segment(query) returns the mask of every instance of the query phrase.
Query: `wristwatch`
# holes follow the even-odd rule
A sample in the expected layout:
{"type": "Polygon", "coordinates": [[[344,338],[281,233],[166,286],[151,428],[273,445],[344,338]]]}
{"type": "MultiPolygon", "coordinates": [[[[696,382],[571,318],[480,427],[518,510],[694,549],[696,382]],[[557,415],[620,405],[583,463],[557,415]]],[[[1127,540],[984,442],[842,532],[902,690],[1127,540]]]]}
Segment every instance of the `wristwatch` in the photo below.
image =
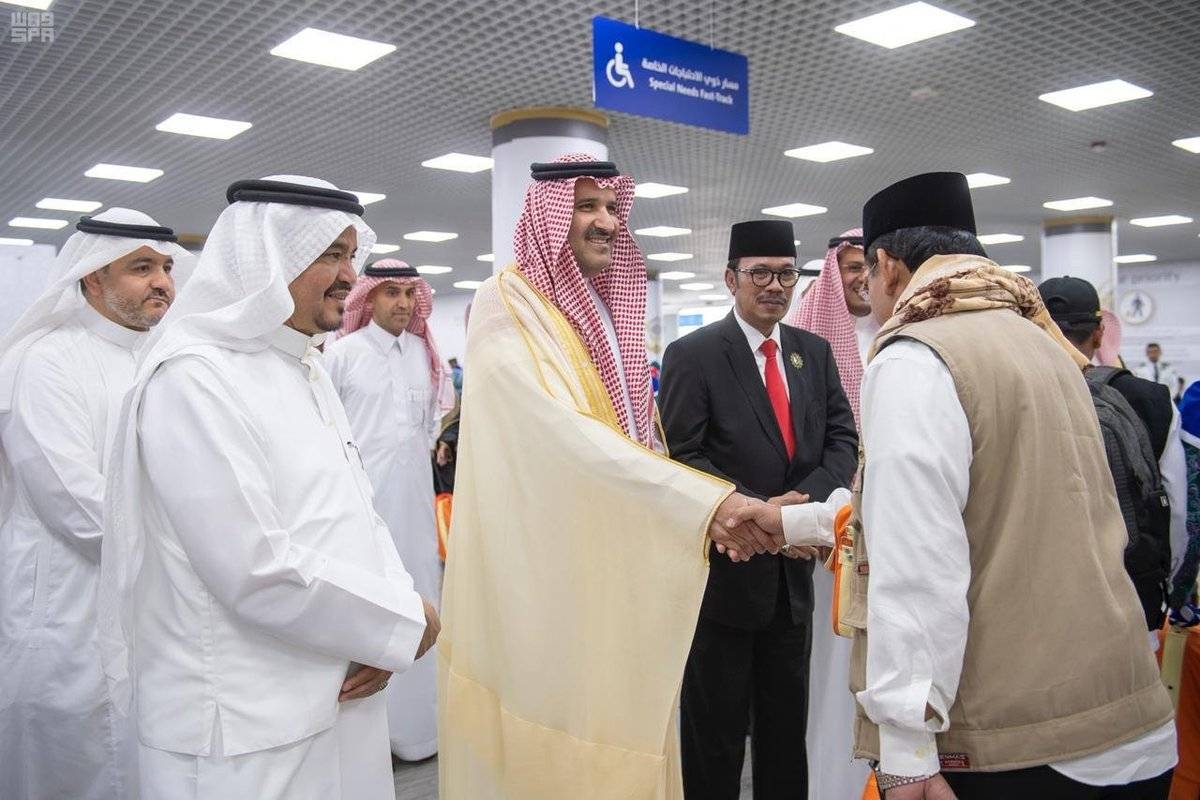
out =
{"type": "Polygon", "coordinates": [[[913,776],[902,776],[894,775],[882,772],[877,769],[875,771],[877,787],[881,797],[889,790],[901,786],[923,782],[933,777],[933,775],[913,776]]]}

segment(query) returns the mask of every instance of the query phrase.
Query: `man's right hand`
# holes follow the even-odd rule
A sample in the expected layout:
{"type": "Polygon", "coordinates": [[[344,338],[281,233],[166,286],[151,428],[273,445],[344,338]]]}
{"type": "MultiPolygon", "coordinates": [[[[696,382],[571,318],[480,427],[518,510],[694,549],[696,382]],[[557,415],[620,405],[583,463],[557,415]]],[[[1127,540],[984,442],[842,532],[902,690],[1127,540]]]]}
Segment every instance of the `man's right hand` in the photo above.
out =
{"type": "Polygon", "coordinates": [[[734,492],[718,508],[709,529],[709,535],[716,545],[719,552],[725,553],[734,561],[746,561],[754,554],[777,553],[784,543],[781,526],[779,536],[771,536],[752,522],[742,521],[735,524],[730,524],[737,512],[749,506],[768,508],[767,504],[759,500],[734,492]]]}
{"type": "Polygon", "coordinates": [[[426,622],[426,627],[414,659],[419,659],[435,644],[441,629],[440,618],[437,611],[428,601],[422,598],[426,622]]]}
{"type": "MultiPolygon", "coordinates": [[[[757,500],[740,504],[734,508],[726,515],[721,517],[721,521],[728,527],[741,527],[750,525],[764,532],[778,541],[777,547],[781,547],[784,542],[784,536],[781,510],[782,506],[757,500]]],[[[750,497],[745,500],[750,501],[750,497]]]]}
{"type": "Polygon", "coordinates": [[[806,494],[793,490],[779,496],[768,498],[767,503],[778,506],[797,505],[809,502],[810,496],[806,494]]]}

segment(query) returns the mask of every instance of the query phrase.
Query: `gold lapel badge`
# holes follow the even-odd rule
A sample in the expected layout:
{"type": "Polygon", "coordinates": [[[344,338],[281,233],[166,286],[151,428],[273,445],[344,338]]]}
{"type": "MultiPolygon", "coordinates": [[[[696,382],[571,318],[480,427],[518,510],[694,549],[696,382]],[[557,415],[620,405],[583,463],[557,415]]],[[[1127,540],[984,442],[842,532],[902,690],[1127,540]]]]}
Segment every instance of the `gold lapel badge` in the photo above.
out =
{"type": "Polygon", "coordinates": [[[791,365],[796,369],[801,369],[804,365],[804,361],[801,355],[793,352],[789,357],[791,365]]]}

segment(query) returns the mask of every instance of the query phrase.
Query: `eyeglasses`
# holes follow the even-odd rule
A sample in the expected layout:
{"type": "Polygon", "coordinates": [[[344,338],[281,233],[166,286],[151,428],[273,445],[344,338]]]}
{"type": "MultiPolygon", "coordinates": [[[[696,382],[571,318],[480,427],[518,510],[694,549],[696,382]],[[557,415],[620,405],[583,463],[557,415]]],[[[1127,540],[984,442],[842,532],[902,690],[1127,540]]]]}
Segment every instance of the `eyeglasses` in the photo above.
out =
{"type": "Polygon", "coordinates": [[[801,274],[799,270],[792,268],[787,268],[777,271],[762,267],[757,267],[750,269],[738,269],[734,271],[749,275],[753,284],[758,287],[763,288],[767,287],[777,278],[782,288],[789,288],[795,286],[801,274]]]}

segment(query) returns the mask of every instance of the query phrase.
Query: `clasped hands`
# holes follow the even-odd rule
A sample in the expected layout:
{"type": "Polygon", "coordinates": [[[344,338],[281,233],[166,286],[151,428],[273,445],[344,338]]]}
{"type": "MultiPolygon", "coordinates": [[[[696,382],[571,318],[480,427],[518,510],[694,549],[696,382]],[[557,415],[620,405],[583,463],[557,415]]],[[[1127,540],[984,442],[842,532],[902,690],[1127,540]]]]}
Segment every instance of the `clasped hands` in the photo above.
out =
{"type": "Polygon", "coordinates": [[[718,551],[725,554],[733,561],[747,561],[754,555],[782,553],[788,557],[809,560],[817,554],[816,548],[788,546],[785,540],[780,510],[783,506],[807,503],[810,496],[794,491],[763,501],[736,492],[730,495],[718,508],[708,532],[718,551]]]}
{"type": "MultiPolygon", "coordinates": [[[[360,665],[343,681],[338,698],[339,702],[364,698],[381,691],[386,687],[392,674],[390,671],[364,665],[360,665]]],[[[414,659],[419,659],[427,653],[436,642],[441,630],[440,616],[429,601],[422,598],[426,625],[414,659]]]]}

